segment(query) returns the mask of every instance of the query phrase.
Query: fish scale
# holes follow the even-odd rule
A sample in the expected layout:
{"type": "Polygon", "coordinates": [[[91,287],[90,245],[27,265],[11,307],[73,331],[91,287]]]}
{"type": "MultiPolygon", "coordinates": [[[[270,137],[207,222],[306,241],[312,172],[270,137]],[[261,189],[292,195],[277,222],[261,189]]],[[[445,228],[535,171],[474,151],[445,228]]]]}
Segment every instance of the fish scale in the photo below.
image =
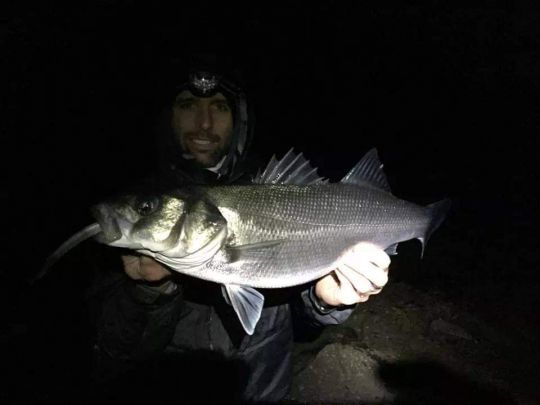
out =
{"type": "Polygon", "coordinates": [[[236,263],[227,263],[227,255],[218,255],[205,265],[206,276],[209,280],[222,283],[244,284],[260,288],[276,288],[302,284],[319,278],[337,265],[343,253],[356,243],[368,240],[383,248],[420,235],[419,231],[425,228],[431,219],[426,209],[395,197],[388,192],[371,187],[335,183],[308,186],[276,185],[269,187],[257,185],[213,187],[203,188],[203,192],[220,211],[226,219],[228,230],[234,237],[235,245],[245,245],[274,240],[282,241],[275,246],[249,252],[236,263]]]}

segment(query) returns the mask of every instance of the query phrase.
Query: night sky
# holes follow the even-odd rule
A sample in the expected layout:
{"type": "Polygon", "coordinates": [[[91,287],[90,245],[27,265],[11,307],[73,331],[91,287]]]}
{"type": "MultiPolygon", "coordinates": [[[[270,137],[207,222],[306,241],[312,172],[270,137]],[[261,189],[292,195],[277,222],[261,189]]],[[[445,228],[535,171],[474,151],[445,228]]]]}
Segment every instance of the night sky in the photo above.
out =
{"type": "Polygon", "coordinates": [[[13,247],[31,265],[73,231],[87,223],[87,206],[152,168],[155,161],[152,127],[163,104],[164,69],[194,51],[209,51],[223,55],[245,72],[257,119],[254,148],[265,158],[293,147],[304,153],[325,176],[337,181],[370,147],[377,147],[395,194],[422,204],[450,196],[457,206],[475,210],[474,221],[494,222],[509,214],[526,220],[537,211],[535,179],[538,173],[538,26],[527,2],[490,1],[442,7],[437,1],[393,6],[367,2],[356,6],[337,6],[324,1],[307,7],[171,7],[139,6],[130,1],[99,1],[90,6],[12,8],[3,24],[3,51],[6,66],[4,98],[4,163],[8,188],[1,194],[8,207],[13,247]],[[33,256],[26,255],[28,245],[20,239],[31,239],[33,256]]]}
{"type": "Polygon", "coordinates": [[[372,146],[377,148],[395,195],[423,205],[449,196],[454,203],[450,216],[427,247],[424,268],[418,269],[417,246],[412,247],[411,268],[395,276],[420,285],[452,288],[467,279],[481,291],[487,277],[498,292],[511,285],[515,294],[527,296],[526,285],[539,283],[537,243],[539,154],[540,14],[533,9],[534,1],[438,2],[399,2],[399,6],[370,1],[344,6],[334,2],[310,2],[310,6],[177,6],[173,8],[127,1],[95,1],[88,5],[51,6],[47,1],[29,8],[12,4],[2,20],[3,87],[2,120],[3,209],[5,254],[12,265],[2,267],[2,279],[12,283],[36,271],[47,255],[69,236],[90,222],[89,205],[152,169],[155,162],[152,128],[162,104],[163,69],[194,51],[208,51],[226,55],[245,72],[257,119],[254,147],[265,159],[294,147],[312,161],[322,175],[338,181],[372,146]]]}

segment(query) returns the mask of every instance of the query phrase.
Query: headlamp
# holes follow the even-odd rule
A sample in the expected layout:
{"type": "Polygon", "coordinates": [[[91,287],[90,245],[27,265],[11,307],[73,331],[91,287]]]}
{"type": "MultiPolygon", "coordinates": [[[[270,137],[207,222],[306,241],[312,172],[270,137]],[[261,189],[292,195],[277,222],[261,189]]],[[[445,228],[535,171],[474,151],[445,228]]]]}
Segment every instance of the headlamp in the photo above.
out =
{"type": "Polygon", "coordinates": [[[189,87],[193,94],[199,97],[208,97],[216,93],[218,87],[220,82],[220,77],[214,74],[208,72],[202,71],[197,72],[189,74],[189,87]]]}

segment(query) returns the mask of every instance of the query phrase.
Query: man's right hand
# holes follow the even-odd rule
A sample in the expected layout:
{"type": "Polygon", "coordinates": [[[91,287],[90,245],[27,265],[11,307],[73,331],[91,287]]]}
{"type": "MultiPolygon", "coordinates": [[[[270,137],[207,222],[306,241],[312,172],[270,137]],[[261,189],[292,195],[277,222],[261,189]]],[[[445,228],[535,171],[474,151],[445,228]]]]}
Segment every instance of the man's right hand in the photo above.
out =
{"type": "Polygon", "coordinates": [[[150,282],[154,282],[162,280],[172,274],[171,271],[155,260],[147,256],[138,256],[124,255],[121,256],[126,274],[131,278],[135,280],[142,280],[150,282]]]}

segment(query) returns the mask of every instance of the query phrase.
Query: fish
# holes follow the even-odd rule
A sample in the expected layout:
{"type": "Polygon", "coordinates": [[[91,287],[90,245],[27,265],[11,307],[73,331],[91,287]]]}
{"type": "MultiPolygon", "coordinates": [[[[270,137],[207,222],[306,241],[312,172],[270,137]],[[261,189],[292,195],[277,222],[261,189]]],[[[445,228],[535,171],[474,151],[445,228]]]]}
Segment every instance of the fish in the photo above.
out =
{"type": "Polygon", "coordinates": [[[376,148],[372,148],[339,182],[331,182],[319,175],[302,153],[297,154],[291,149],[279,160],[273,156],[263,172],[259,171],[250,184],[204,185],[190,185],[151,191],[128,192],[93,206],[91,210],[96,222],[66,241],[49,259],[48,266],[82,240],[92,237],[98,242],[110,246],[130,249],[153,258],[174,271],[222,285],[224,298],[234,309],[246,333],[253,334],[264,304],[264,295],[258,290],[291,287],[315,281],[335,270],[346,253],[359,242],[369,242],[395,256],[399,242],[416,239],[421,242],[423,254],[426,243],[446,217],[451,205],[449,198],[424,206],[395,197],[392,193],[376,148]]]}

